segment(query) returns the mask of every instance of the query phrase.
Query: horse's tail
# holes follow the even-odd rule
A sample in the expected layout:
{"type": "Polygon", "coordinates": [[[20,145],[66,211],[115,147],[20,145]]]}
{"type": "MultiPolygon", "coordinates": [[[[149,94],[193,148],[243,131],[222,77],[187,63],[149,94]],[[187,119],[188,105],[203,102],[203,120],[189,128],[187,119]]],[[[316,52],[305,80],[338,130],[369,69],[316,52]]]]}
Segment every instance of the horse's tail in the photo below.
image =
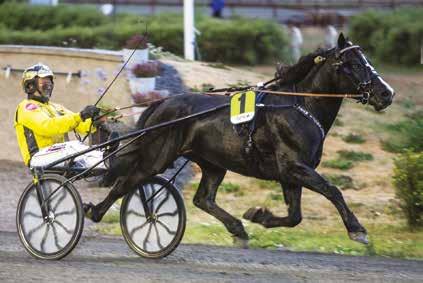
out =
{"type": "Polygon", "coordinates": [[[140,129],[144,128],[147,121],[150,116],[164,100],[160,100],[154,102],[143,112],[138,121],[135,128],[140,129]]]}

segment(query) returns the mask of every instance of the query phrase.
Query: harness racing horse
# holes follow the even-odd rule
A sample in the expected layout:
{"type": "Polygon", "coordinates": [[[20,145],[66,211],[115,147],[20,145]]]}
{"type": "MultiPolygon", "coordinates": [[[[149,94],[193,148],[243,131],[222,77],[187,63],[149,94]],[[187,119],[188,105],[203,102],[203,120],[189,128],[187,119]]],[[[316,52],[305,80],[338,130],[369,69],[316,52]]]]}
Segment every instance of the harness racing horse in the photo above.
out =
{"type": "MultiPolygon", "coordinates": [[[[335,119],[344,98],[332,97],[307,97],[279,96],[268,94],[260,103],[264,105],[256,114],[255,127],[248,140],[246,136],[239,135],[234,129],[229,118],[229,107],[224,108],[206,115],[164,128],[149,132],[136,142],[118,153],[111,163],[111,176],[117,178],[111,191],[103,201],[96,205],[85,204],[86,215],[96,222],[100,220],[114,202],[135,188],[136,184],[164,171],[179,157],[183,156],[199,165],[202,171],[202,177],[193,201],[196,206],[220,220],[235,239],[247,244],[248,236],[241,221],[218,206],[215,201],[217,190],[228,169],[246,176],[280,182],[288,209],[288,215],[283,217],[275,216],[267,209],[258,207],[247,210],[243,217],[266,228],[275,227],[294,227],[302,221],[301,206],[302,186],[325,196],[337,208],[351,239],[363,243],[368,243],[366,231],[348,207],[339,189],[327,181],[315,170],[321,159],[324,139],[335,119]]],[[[341,34],[338,39],[337,47],[329,50],[318,50],[300,59],[298,63],[282,70],[282,76],[278,82],[271,87],[272,90],[314,93],[345,94],[362,94],[378,112],[392,103],[394,91],[377,73],[358,46],[352,44],[341,34]]],[[[185,94],[153,103],[142,115],[137,125],[139,129],[176,119],[228,103],[229,97],[192,94],[185,94]]]]}

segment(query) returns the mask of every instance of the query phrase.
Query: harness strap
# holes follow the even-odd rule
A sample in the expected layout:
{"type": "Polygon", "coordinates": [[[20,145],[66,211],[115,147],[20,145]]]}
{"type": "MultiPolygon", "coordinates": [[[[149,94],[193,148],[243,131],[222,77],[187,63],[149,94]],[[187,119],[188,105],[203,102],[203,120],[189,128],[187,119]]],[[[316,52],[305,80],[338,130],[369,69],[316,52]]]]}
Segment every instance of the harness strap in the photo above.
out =
{"type": "Polygon", "coordinates": [[[323,128],[319,121],[308,111],[304,109],[304,108],[297,104],[293,105],[265,105],[261,104],[256,107],[265,108],[282,109],[293,108],[296,110],[304,116],[312,121],[316,126],[319,130],[321,134],[322,138],[322,141],[325,137],[325,133],[323,128]]]}
{"type": "Polygon", "coordinates": [[[339,54],[341,54],[349,50],[359,48],[361,47],[357,45],[353,45],[348,47],[347,47],[339,51],[339,54]]]}

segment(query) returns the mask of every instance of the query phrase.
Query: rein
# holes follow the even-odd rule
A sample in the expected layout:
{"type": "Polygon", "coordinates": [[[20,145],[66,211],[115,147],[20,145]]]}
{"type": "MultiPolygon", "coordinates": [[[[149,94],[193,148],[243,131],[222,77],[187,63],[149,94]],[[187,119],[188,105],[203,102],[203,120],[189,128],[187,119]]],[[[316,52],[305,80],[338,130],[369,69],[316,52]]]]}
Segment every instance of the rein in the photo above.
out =
{"type": "MultiPolygon", "coordinates": [[[[245,87],[235,88],[231,87],[231,88],[218,89],[214,89],[203,93],[191,92],[191,94],[206,94],[208,95],[221,96],[223,92],[225,96],[230,96],[237,91],[254,90],[264,93],[272,94],[280,96],[295,96],[312,97],[347,98],[351,98],[364,99],[357,102],[363,102],[367,100],[366,95],[358,94],[334,94],[312,93],[291,92],[273,91],[251,87],[245,87]]],[[[160,101],[163,101],[171,97],[164,98],[158,99],[142,102],[144,103],[137,103],[122,107],[117,107],[97,117],[94,121],[100,120],[101,118],[105,117],[110,114],[122,110],[129,109],[135,107],[144,106],[148,106],[153,103],[160,101]]],[[[185,93],[170,96],[172,97],[184,95],[185,93]]],[[[114,118],[117,119],[124,117],[124,115],[114,118]]],[[[125,116],[129,116],[133,114],[131,114],[125,116]]]]}
{"type": "MultiPolygon", "coordinates": [[[[283,96],[294,96],[315,97],[323,97],[344,98],[363,98],[363,94],[332,94],[314,93],[310,93],[292,92],[272,91],[264,89],[258,89],[259,92],[273,94],[283,96]]],[[[205,94],[210,94],[212,95],[216,93],[223,92],[225,91],[213,91],[211,92],[205,92],[205,94]]],[[[237,90],[233,91],[226,91],[225,95],[231,95],[231,93],[236,91],[237,90]]]]}

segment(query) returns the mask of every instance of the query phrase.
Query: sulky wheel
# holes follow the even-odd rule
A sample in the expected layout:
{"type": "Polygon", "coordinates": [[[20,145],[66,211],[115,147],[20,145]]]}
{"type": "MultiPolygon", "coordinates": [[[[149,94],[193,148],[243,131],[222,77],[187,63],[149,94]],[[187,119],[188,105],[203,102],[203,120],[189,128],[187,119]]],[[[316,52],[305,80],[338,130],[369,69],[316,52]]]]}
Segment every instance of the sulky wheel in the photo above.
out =
{"type": "MultiPolygon", "coordinates": [[[[31,182],[27,187],[21,196],[18,204],[16,220],[19,237],[26,250],[33,256],[40,259],[56,260],[62,258],[71,252],[78,242],[83,229],[84,217],[81,199],[78,192],[72,184],[68,183],[58,190],[46,203],[45,218],[43,215],[36,186],[31,182]]],[[[43,198],[47,198],[53,191],[66,181],[66,178],[56,174],[47,174],[39,179],[39,184],[38,188],[42,189],[43,198]]]]}
{"type": "Polygon", "coordinates": [[[147,258],[161,258],[170,254],[179,244],[184,234],[186,222],[186,214],[183,199],[180,193],[174,185],[170,183],[164,178],[156,176],[145,182],[137,186],[137,188],[123,199],[121,207],[121,223],[122,233],[126,241],[130,248],[140,255],[147,258]],[[153,198],[153,194],[156,194],[153,198]]]}

